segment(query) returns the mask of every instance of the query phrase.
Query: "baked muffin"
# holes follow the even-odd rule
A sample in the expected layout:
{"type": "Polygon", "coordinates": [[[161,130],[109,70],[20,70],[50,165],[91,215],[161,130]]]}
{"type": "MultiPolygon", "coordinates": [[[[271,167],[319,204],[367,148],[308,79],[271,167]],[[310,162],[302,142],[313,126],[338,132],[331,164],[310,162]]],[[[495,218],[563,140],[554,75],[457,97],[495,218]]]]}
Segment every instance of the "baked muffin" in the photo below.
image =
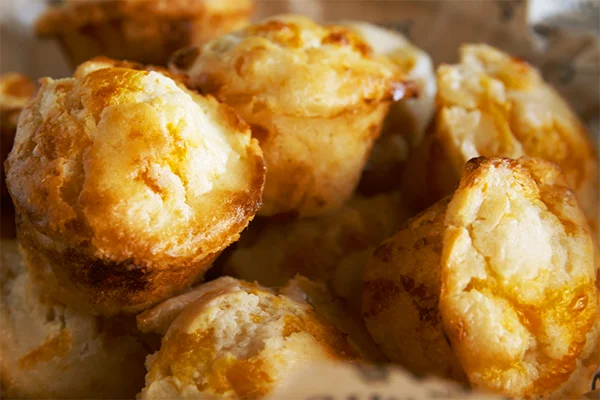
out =
{"type": "Polygon", "coordinates": [[[223,273],[251,281],[256,281],[265,286],[274,287],[284,285],[297,274],[316,280],[331,283],[338,274],[342,274],[346,271],[338,271],[338,267],[344,258],[374,246],[393,234],[409,215],[398,194],[383,194],[373,197],[355,196],[339,210],[324,216],[311,218],[277,221],[271,219],[254,221],[244,233],[234,249],[224,262],[223,273]]]}
{"type": "Polygon", "coordinates": [[[23,75],[18,73],[7,73],[0,76],[0,172],[1,176],[0,189],[0,194],[4,208],[5,203],[9,204],[8,193],[5,183],[5,173],[3,164],[12,147],[16,130],[19,114],[24,107],[27,101],[35,93],[35,85],[30,79],[23,75]]]}
{"type": "Polygon", "coordinates": [[[482,156],[488,157],[497,156],[516,158],[523,156],[538,157],[555,163],[561,167],[569,184],[574,190],[593,229],[597,228],[599,204],[598,171],[598,160],[585,128],[568,105],[531,65],[486,45],[466,45],[461,48],[461,63],[456,65],[443,65],[438,68],[437,75],[438,85],[437,108],[435,122],[421,148],[411,155],[406,176],[406,195],[412,197],[416,205],[427,206],[453,191],[463,171],[464,164],[473,157],[482,156]]]}
{"type": "Polygon", "coordinates": [[[75,66],[96,56],[105,56],[121,59],[127,59],[150,64],[166,65],[171,54],[178,49],[194,44],[199,44],[241,27],[247,24],[253,8],[253,0],[68,0],[48,9],[35,24],[36,35],[45,38],[54,38],[59,41],[69,61],[75,66]]]}
{"type": "Polygon", "coordinates": [[[587,390],[575,385],[592,377],[581,378],[599,363],[594,349],[600,330],[597,279],[598,260],[584,214],[558,167],[540,159],[527,159],[477,158],[468,162],[458,188],[452,196],[441,201],[410,221],[394,236],[377,249],[366,269],[363,296],[363,314],[367,327],[384,352],[392,359],[419,373],[432,373],[461,380],[463,374],[474,387],[499,392],[509,397],[526,398],[548,397],[562,398],[587,390]]]}
{"type": "Polygon", "coordinates": [[[427,53],[411,44],[402,34],[365,22],[348,21],[342,23],[362,38],[378,54],[384,55],[397,65],[407,77],[415,84],[419,94],[417,98],[409,98],[393,103],[384,123],[382,133],[375,143],[369,160],[363,172],[359,186],[359,192],[371,194],[397,190],[400,186],[405,164],[411,149],[419,145],[435,111],[436,79],[432,61],[427,53]]]}
{"type": "Polygon", "coordinates": [[[148,352],[136,328],[134,318],[120,317],[116,319],[105,319],[84,314],[49,299],[31,279],[17,250],[17,242],[13,241],[1,241],[0,270],[1,274],[0,309],[0,395],[4,398],[27,398],[118,399],[133,398],[143,385],[145,369],[144,360],[148,352]]]}
{"type": "Polygon", "coordinates": [[[316,360],[351,360],[357,357],[342,333],[319,317],[309,305],[252,284],[227,277],[223,277],[200,286],[197,298],[186,307],[171,324],[163,339],[160,351],[148,357],[147,364],[146,386],[139,395],[140,399],[178,399],[201,398],[256,399],[265,397],[299,364],[316,360]]]}
{"type": "Polygon", "coordinates": [[[265,166],[257,140],[250,138],[250,131],[234,112],[214,99],[192,92],[160,72],[144,70],[130,63],[115,63],[102,59],[82,64],[71,78],[56,80],[45,78],[35,98],[22,112],[13,150],[7,161],[7,184],[16,206],[18,235],[32,276],[52,297],[79,310],[102,315],[137,312],[184,289],[201,276],[221,250],[237,239],[258,208],[265,176],[265,166]]]}
{"type": "Polygon", "coordinates": [[[189,75],[191,86],[213,95],[236,110],[251,126],[253,134],[259,141],[267,163],[268,173],[260,215],[292,214],[302,216],[316,216],[339,208],[353,193],[374,141],[379,135],[384,118],[391,102],[413,94],[414,85],[405,84],[398,68],[384,57],[373,55],[369,46],[349,30],[338,26],[321,26],[302,16],[285,15],[273,17],[242,30],[223,36],[204,45],[176,52],[171,61],[171,69],[189,75]]]}

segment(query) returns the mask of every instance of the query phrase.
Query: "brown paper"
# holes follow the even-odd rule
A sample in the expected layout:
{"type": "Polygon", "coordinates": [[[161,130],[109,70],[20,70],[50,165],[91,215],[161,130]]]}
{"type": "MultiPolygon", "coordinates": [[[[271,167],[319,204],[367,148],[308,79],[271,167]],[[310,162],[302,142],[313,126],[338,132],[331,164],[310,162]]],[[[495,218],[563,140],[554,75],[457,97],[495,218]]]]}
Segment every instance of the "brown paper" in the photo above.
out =
{"type": "MultiPolygon", "coordinates": [[[[435,64],[458,61],[457,49],[463,43],[487,43],[528,61],[540,68],[543,75],[567,100],[590,128],[594,140],[597,145],[600,127],[600,0],[470,0],[427,1],[379,0],[258,0],[255,19],[281,13],[300,13],[322,22],[333,22],[337,20],[361,20],[376,23],[401,32],[415,44],[429,53],[435,64]]],[[[297,370],[270,398],[276,399],[347,400],[394,400],[451,398],[472,399],[490,399],[499,397],[479,393],[475,394],[451,383],[432,379],[419,380],[398,368],[390,368],[328,364],[306,366],[297,370]]],[[[0,0],[0,72],[19,71],[36,79],[43,76],[62,77],[71,73],[56,43],[35,39],[30,31],[33,22],[46,6],[42,0],[0,0]]],[[[599,398],[600,393],[596,391],[585,394],[582,398],[599,398]]]]}

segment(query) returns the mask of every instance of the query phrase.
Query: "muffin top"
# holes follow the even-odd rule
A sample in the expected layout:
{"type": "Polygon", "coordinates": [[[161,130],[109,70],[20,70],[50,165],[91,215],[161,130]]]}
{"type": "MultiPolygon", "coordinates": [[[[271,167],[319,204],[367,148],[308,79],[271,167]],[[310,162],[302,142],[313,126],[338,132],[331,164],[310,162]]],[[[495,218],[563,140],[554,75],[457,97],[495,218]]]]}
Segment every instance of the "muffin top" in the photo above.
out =
{"type": "Polygon", "coordinates": [[[45,78],[37,95],[23,111],[12,152],[7,161],[7,184],[21,217],[27,219],[42,233],[67,246],[77,246],[92,252],[92,256],[114,261],[132,260],[136,263],[162,262],[189,254],[210,254],[234,239],[259,207],[264,175],[264,161],[256,141],[251,139],[249,129],[234,112],[210,97],[204,97],[188,90],[160,72],[132,68],[130,63],[112,63],[107,58],[82,64],[71,78],[56,80],[45,78]]]}
{"type": "Polygon", "coordinates": [[[459,359],[474,386],[499,391],[512,397],[540,397],[559,389],[575,376],[581,361],[591,355],[598,338],[598,313],[597,265],[594,246],[585,218],[574,195],[567,185],[560,169],[553,164],[539,159],[521,160],[477,158],[469,162],[460,184],[448,206],[445,219],[444,248],[441,259],[442,270],[440,307],[446,332],[459,359]]]}
{"type": "Polygon", "coordinates": [[[49,8],[38,20],[35,27],[36,33],[41,36],[52,35],[65,31],[76,29],[89,24],[102,23],[106,21],[128,18],[146,18],[154,16],[166,19],[192,18],[204,14],[208,17],[223,14],[241,13],[246,15],[253,7],[253,0],[109,0],[67,0],[56,6],[49,8]]]}
{"type": "Polygon", "coordinates": [[[196,292],[196,299],[187,306],[171,325],[163,339],[160,351],[149,357],[147,362],[149,371],[146,377],[146,386],[140,395],[141,399],[164,398],[201,398],[219,395],[228,398],[256,399],[264,397],[285,377],[296,364],[312,360],[330,360],[354,358],[355,354],[340,331],[323,321],[308,304],[275,293],[259,286],[227,277],[222,277],[201,286],[196,292]]]}
{"type": "Polygon", "coordinates": [[[189,48],[174,54],[171,61],[171,68],[189,76],[191,84],[235,107],[246,105],[258,110],[266,108],[285,115],[332,117],[353,109],[364,103],[395,100],[411,95],[414,86],[403,83],[403,75],[395,65],[383,57],[374,55],[371,49],[363,40],[346,28],[339,26],[320,26],[306,17],[294,15],[283,15],[269,18],[260,23],[216,39],[199,48],[189,48]]]}

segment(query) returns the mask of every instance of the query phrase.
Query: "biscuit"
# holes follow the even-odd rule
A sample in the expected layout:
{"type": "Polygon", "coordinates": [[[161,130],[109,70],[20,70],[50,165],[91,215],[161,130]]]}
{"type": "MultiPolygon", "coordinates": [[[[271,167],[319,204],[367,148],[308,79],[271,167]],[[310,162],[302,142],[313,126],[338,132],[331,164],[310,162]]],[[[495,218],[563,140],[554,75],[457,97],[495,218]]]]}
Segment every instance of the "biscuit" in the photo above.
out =
{"type": "Polygon", "coordinates": [[[73,67],[96,56],[106,56],[119,59],[127,59],[149,64],[166,65],[171,54],[181,48],[195,44],[200,44],[247,24],[254,5],[253,0],[113,0],[109,1],[95,0],[68,0],[59,5],[50,7],[35,24],[36,34],[43,38],[55,38],[61,45],[73,67]]]}
{"type": "Polygon", "coordinates": [[[84,314],[49,299],[29,277],[22,259],[18,253],[16,241],[1,241],[0,270],[1,274],[0,319],[0,393],[3,398],[76,398],[98,399],[133,398],[143,385],[144,377],[144,359],[148,353],[144,342],[136,330],[133,318],[105,319],[84,314]]]}
{"type": "Polygon", "coordinates": [[[409,157],[405,183],[406,195],[416,205],[426,207],[453,191],[463,171],[464,164],[471,158],[481,156],[489,157],[498,156],[516,159],[522,156],[538,157],[555,163],[561,167],[569,184],[574,190],[593,229],[597,230],[599,204],[598,171],[598,160],[585,128],[568,105],[549,84],[544,81],[537,70],[525,62],[486,45],[465,45],[460,50],[461,62],[456,65],[441,65],[437,71],[438,96],[435,121],[421,148],[409,157]]]}
{"type": "Polygon", "coordinates": [[[8,192],[5,183],[5,172],[3,164],[9,153],[12,147],[16,130],[19,115],[21,111],[25,106],[27,101],[35,93],[35,86],[33,82],[24,75],[17,73],[7,73],[0,76],[0,173],[1,177],[0,188],[0,195],[4,202],[11,203],[8,199],[8,192]]]}
{"type": "Polygon", "coordinates": [[[368,329],[382,349],[391,359],[418,373],[431,373],[460,380],[465,376],[474,387],[499,392],[507,396],[531,398],[552,396],[558,399],[584,389],[576,387],[598,362],[593,352],[598,340],[599,314],[597,279],[598,259],[585,217],[558,166],[540,159],[528,159],[478,158],[469,161],[455,193],[412,219],[394,236],[377,249],[366,269],[363,297],[363,314],[368,329]]]}
{"type": "Polygon", "coordinates": [[[353,193],[374,141],[379,136],[382,124],[391,102],[414,94],[415,85],[406,83],[400,70],[383,56],[373,55],[369,46],[349,30],[339,26],[320,26],[303,16],[285,15],[273,17],[242,30],[221,37],[202,46],[183,50],[175,54],[170,63],[171,69],[189,75],[191,86],[213,95],[233,108],[251,125],[253,136],[257,138],[265,155],[268,169],[263,205],[258,215],[292,214],[302,216],[318,216],[339,208],[353,193]]]}
{"type": "Polygon", "coordinates": [[[223,277],[199,286],[196,300],[189,303],[170,325],[162,341],[161,350],[147,358],[146,386],[139,395],[139,399],[168,398],[208,398],[251,399],[264,398],[299,364],[311,361],[340,360],[353,360],[357,357],[341,332],[324,321],[309,305],[252,284],[227,277],[223,277]]]}
{"type": "Polygon", "coordinates": [[[107,58],[82,64],[73,78],[57,80],[46,78],[36,96],[22,112],[13,150],[7,161],[7,185],[16,206],[18,235],[32,276],[53,298],[82,311],[104,315],[137,312],[186,288],[201,276],[221,250],[237,239],[259,207],[265,176],[265,165],[257,141],[251,138],[249,129],[234,112],[214,99],[190,91],[166,75],[119,63],[111,66],[107,58]]]}
{"type": "Polygon", "coordinates": [[[378,54],[384,55],[399,67],[409,80],[413,81],[418,91],[418,97],[405,99],[392,104],[384,123],[382,133],[375,143],[368,162],[363,172],[359,186],[359,192],[368,194],[379,193],[398,189],[401,185],[401,179],[410,150],[420,144],[426,129],[433,116],[435,108],[436,84],[436,79],[432,61],[427,53],[411,44],[402,34],[365,22],[348,21],[341,23],[357,34],[378,54]]]}

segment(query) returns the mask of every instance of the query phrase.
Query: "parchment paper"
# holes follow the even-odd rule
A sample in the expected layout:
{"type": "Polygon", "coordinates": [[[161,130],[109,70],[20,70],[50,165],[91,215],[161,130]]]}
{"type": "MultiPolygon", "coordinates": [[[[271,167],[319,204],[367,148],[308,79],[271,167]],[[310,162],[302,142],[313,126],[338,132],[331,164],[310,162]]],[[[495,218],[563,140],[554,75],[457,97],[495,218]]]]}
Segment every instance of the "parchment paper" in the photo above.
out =
{"type": "MultiPolygon", "coordinates": [[[[358,0],[263,0],[258,2],[255,19],[284,12],[301,13],[322,22],[351,19],[369,21],[400,31],[418,46],[430,53],[435,63],[457,61],[459,44],[485,42],[526,60],[540,68],[544,77],[563,95],[589,127],[596,146],[600,130],[600,0],[450,0],[444,1],[358,0]]],[[[271,398],[276,399],[349,400],[397,400],[454,398],[484,399],[499,398],[490,395],[469,393],[459,386],[438,380],[418,380],[398,368],[333,365],[312,365],[298,370],[271,398]]],[[[37,79],[42,76],[63,77],[71,73],[57,45],[50,41],[41,41],[34,38],[31,32],[31,24],[47,5],[43,0],[0,0],[0,72],[18,71],[37,79]]],[[[600,398],[600,392],[584,394],[582,398],[600,398]]]]}

